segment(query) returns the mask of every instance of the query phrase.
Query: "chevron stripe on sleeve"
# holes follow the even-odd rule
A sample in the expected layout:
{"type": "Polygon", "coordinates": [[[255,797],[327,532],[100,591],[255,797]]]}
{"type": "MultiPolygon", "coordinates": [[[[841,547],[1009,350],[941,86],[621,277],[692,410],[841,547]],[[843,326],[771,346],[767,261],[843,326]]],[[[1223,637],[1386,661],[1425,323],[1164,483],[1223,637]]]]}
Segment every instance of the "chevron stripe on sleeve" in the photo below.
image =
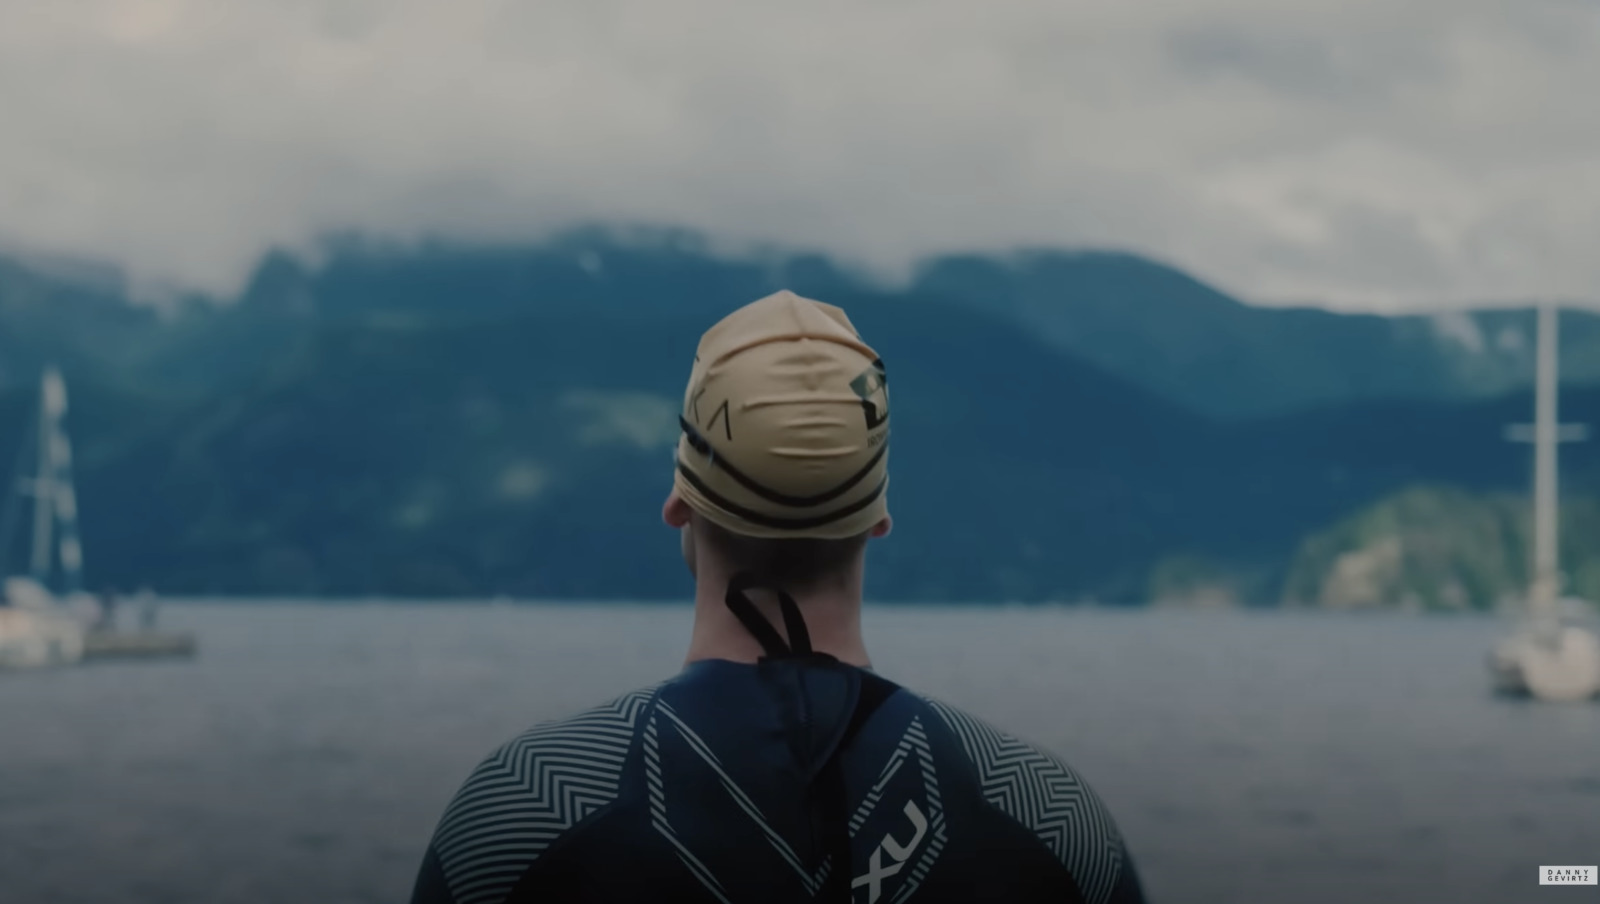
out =
{"type": "Polygon", "coordinates": [[[1084,781],[1061,760],[950,706],[928,699],[928,703],[956,735],[977,770],[984,797],[992,805],[1034,832],[1071,874],[1088,904],[1107,904],[1123,867],[1123,842],[1108,810],[1084,781]]]}
{"type": "Polygon", "coordinates": [[[497,904],[505,899],[525,872],[557,838],[618,797],[621,777],[640,715],[654,697],[655,688],[633,692],[571,718],[536,726],[497,750],[472,773],[444,813],[433,840],[433,846],[455,904],[497,904]]]}

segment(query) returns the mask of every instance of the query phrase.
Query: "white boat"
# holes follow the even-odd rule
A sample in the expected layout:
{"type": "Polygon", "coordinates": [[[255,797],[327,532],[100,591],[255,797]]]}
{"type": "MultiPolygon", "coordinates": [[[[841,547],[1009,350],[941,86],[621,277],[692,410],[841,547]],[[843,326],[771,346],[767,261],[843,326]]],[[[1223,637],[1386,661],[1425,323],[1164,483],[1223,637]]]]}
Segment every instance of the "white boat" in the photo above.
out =
{"type": "Polygon", "coordinates": [[[34,477],[21,480],[22,467],[15,493],[7,493],[6,516],[0,524],[0,566],[4,566],[3,555],[11,551],[12,530],[22,507],[16,504],[23,495],[33,498],[33,511],[29,574],[6,577],[0,588],[0,668],[29,668],[76,663],[83,658],[87,633],[100,616],[100,606],[93,597],[81,591],[82,551],[76,533],[76,500],[71,471],[71,449],[62,423],[68,407],[65,385],[58,371],[51,367],[42,374],[36,444],[26,443],[19,463],[35,458],[34,477]],[[50,589],[50,579],[59,571],[63,588],[59,594],[50,589]]]}
{"type": "Polygon", "coordinates": [[[13,577],[6,579],[3,590],[7,604],[0,607],[0,668],[32,668],[76,663],[84,657],[87,626],[82,616],[61,603],[43,586],[29,577],[13,577]]]}
{"type": "Polygon", "coordinates": [[[1535,424],[1529,437],[1525,428],[1515,438],[1532,438],[1535,448],[1534,513],[1534,549],[1532,574],[1522,626],[1491,650],[1488,665],[1497,691],[1531,696],[1542,701],[1577,702],[1600,696],[1600,633],[1595,624],[1596,608],[1586,601],[1561,596],[1563,579],[1558,560],[1558,444],[1565,439],[1582,439],[1582,428],[1563,428],[1557,421],[1557,317],[1555,307],[1545,304],[1539,311],[1535,424]]]}

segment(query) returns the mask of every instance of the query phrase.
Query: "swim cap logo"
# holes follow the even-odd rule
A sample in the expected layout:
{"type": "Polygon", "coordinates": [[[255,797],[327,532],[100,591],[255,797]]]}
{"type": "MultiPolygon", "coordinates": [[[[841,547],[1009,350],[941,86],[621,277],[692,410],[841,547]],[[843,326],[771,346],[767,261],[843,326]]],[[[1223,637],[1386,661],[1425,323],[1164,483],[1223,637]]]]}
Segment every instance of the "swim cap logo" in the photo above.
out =
{"type": "Polygon", "coordinates": [[[886,422],[888,418],[888,401],[886,371],[882,358],[873,361],[869,367],[851,381],[850,387],[861,400],[865,415],[867,429],[872,430],[886,422]]]}
{"type": "Polygon", "coordinates": [[[690,405],[690,412],[697,427],[701,427],[709,432],[720,417],[722,421],[726,437],[731,442],[733,438],[731,431],[731,416],[729,406],[729,400],[725,399],[722,403],[712,414],[710,423],[702,424],[699,403],[706,390],[702,387],[692,395],[690,405]]]}

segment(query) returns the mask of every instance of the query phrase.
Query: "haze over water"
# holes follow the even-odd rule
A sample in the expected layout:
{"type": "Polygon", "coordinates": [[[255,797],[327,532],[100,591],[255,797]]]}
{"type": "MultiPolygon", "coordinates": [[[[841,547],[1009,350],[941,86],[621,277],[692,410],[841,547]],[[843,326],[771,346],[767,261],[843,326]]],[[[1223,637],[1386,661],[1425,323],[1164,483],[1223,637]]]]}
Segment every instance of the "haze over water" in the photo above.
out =
{"type": "MultiPolygon", "coordinates": [[[[866,635],[880,672],[1058,751],[1091,781],[1119,820],[1154,902],[1511,902],[1583,897],[1536,886],[1538,865],[1600,862],[1600,706],[1535,706],[1489,696],[1482,656],[1504,626],[1483,618],[892,607],[870,611],[866,635]]],[[[203,655],[193,662],[129,663],[0,677],[0,899],[10,904],[251,904],[403,901],[433,824],[453,790],[483,754],[532,723],[571,712],[676,672],[688,637],[684,606],[173,604],[162,620],[200,632],[203,655]]]]}

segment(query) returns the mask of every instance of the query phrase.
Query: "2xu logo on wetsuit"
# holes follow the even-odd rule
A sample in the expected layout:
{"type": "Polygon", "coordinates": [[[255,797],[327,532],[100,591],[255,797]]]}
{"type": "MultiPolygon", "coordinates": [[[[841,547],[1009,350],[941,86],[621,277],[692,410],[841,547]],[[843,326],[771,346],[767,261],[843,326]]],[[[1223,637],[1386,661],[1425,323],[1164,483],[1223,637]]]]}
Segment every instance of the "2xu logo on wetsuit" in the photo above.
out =
{"type": "Polygon", "coordinates": [[[908,800],[903,811],[912,823],[914,833],[910,841],[903,846],[895,840],[892,832],[885,835],[883,840],[874,850],[869,861],[867,874],[852,879],[852,889],[864,886],[868,888],[867,904],[875,904],[882,893],[881,883],[900,872],[906,862],[924,839],[928,826],[927,820],[912,800],[908,800]],[[887,865],[883,863],[884,854],[894,861],[887,865]]]}

